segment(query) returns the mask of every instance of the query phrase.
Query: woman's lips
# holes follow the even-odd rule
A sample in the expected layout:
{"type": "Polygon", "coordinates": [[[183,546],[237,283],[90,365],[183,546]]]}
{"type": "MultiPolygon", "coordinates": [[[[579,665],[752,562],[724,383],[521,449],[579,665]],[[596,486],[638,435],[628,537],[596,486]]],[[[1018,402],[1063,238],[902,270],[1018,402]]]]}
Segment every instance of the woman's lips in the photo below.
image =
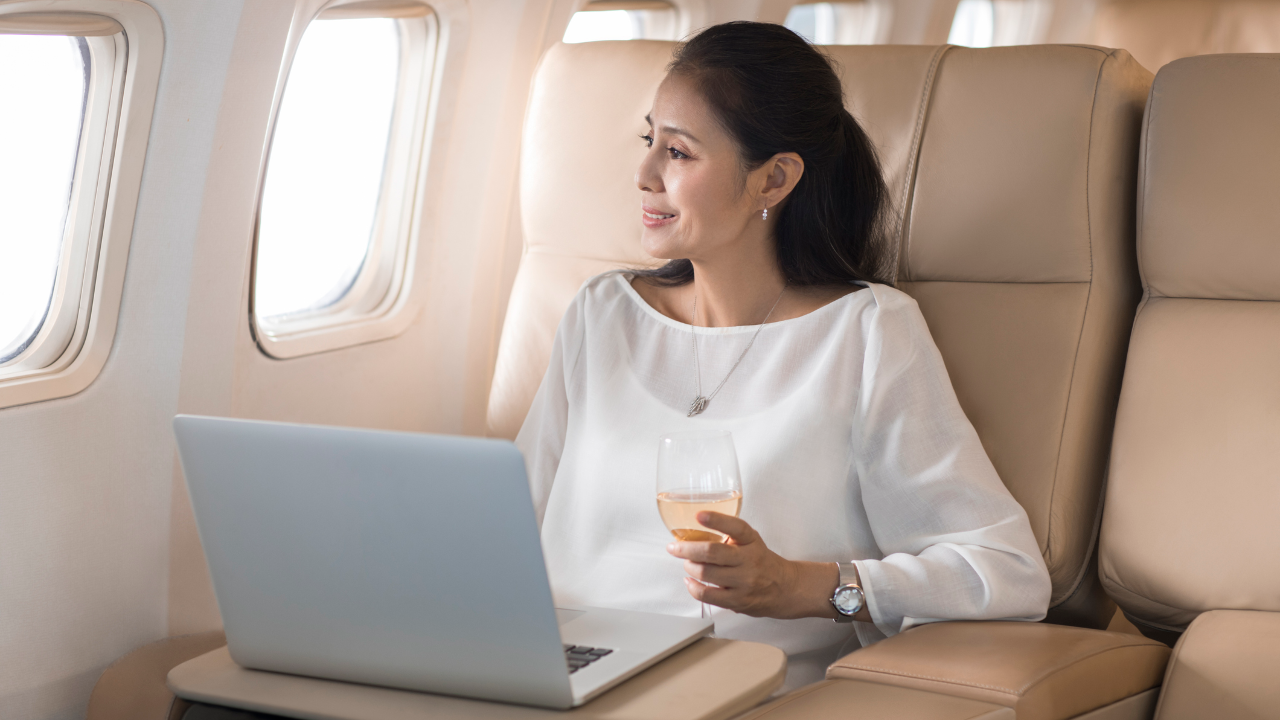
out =
{"type": "Polygon", "coordinates": [[[661,227],[674,221],[678,215],[675,214],[663,213],[647,206],[642,208],[642,221],[645,226],[651,228],[661,227]]]}

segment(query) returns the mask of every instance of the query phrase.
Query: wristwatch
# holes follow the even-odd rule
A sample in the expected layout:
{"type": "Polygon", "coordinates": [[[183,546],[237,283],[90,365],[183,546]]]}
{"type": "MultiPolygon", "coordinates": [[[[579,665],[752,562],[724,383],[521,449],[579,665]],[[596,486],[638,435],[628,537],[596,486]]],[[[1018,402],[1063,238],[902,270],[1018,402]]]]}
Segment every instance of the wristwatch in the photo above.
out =
{"type": "Polygon", "coordinates": [[[830,600],[837,612],[835,622],[842,623],[852,622],[854,618],[865,606],[865,594],[860,584],[859,577],[856,567],[853,563],[837,563],[839,574],[839,583],[830,600]]]}

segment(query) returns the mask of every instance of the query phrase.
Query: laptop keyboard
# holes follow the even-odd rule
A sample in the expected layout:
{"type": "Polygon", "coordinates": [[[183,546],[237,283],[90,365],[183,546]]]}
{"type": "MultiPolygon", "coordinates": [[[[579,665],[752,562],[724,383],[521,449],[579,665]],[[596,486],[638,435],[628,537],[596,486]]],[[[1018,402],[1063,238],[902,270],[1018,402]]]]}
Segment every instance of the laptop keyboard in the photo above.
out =
{"type": "Polygon", "coordinates": [[[603,657],[613,652],[611,649],[569,645],[564,646],[565,655],[571,674],[603,657]]]}

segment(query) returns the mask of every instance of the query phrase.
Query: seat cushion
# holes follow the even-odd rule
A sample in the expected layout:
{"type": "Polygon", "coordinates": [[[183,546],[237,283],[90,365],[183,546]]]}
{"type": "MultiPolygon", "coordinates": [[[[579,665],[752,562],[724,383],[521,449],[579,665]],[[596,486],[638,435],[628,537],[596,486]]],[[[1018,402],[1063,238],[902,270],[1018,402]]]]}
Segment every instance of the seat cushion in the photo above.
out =
{"type": "Polygon", "coordinates": [[[801,688],[738,719],[741,720],[830,720],[852,718],[861,720],[1015,720],[1015,714],[1010,708],[990,703],[896,686],[849,680],[828,680],[801,688]]]}
{"type": "Polygon", "coordinates": [[[1141,693],[1160,685],[1170,653],[1167,646],[1141,636],[1044,624],[1004,622],[950,622],[918,627],[841,658],[827,670],[828,679],[849,679],[920,690],[1012,708],[1019,720],[1065,720],[1141,693]]]}
{"type": "Polygon", "coordinates": [[[1280,612],[1212,611],[1200,615],[1184,634],[1175,648],[1155,720],[1280,720],[1280,612]]]}

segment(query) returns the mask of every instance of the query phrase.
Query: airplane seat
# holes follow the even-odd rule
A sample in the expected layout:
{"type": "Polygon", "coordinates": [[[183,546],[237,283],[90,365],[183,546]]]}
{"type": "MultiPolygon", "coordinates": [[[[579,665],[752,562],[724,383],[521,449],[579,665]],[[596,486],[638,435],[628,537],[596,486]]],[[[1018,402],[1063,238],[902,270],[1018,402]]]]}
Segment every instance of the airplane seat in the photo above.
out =
{"type": "Polygon", "coordinates": [[[1179,632],[1157,720],[1280,718],[1280,527],[1274,518],[1280,505],[1280,298],[1280,183],[1280,55],[1218,55],[1181,59],[1166,65],[1156,78],[1147,112],[1139,193],[1138,255],[1145,293],[1134,324],[1117,418],[1101,543],[1101,578],[1108,592],[1138,628],[1171,641],[1179,632]]]}
{"type": "MultiPolygon", "coordinates": [[[[898,286],[916,298],[946,362],[959,398],[1007,486],[1027,511],[1054,580],[1054,612],[1102,618],[1115,608],[1088,584],[1124,361],[1140,288],[1135,247],[1135,198],[1142,117],[1152,77],[1125,52],[1082,45],[948,50],[937,69],[905,218],[898,286]]],[[[1139,635],[1102,631],[1103,624],[1084,621],[1071,628],[1049,623],[953,622],[922,625],[841,658],[828,669],[826,682],[796,691],[748,716],[753,719],[840,718],[867,704],[885,703],[885,718],[908,691],[921,707],[909,716],[925,718],[1015,717],[1025,720],[1064,720],[1077,717],[1150,718],[1171,650],[1166,645],[1139,635]]]]}
{"type": "Polygon", "coordinates": [[[945,361],[960,402],[1007,487],[1026,510],[1053,580],[1050,622],[1105,629],[1115,610],[1097,583],[1093,561],[1110,438],[1129,332],[1140,290],[1134,254],[1134,188],[1142,111],[1151,78],[1126,52],[1078,46],[1035,46],[978,50],[954,47],[941,59],[925,123],[903,237],[897,286],[917,300],[945,361]]]}
{"type": "Polygon", "coordinates": [[[1092,42],[1103,46],[1127,48],[1144,67],[1154,72],[1172,60],[1196,55],[1224,53],[1280,53],[1280,0],[1105,0],[1098,5],[1093,24],[1092,42]]]}
{"type": "MultiPolygon", "coordinates": [[[[1115,612],[1096,580],[1094,554],[1105,461],[1128,331],[1139,292],[1132,246],[1132,198],[1141,110],[1150,78],[1126,53],[1079,47],[972,50],[943,46],[835,46],[824,48],[840,66],[848,104],[877,146],[892,195],[900,266],[900,287],[919,301],[963,405],[1005,482],[1027,510],[1054,580],[1052,622],[1103,628],[1115,612]]],[[[509,439],[517,433],[545,371],[556,325],[583,280],[606,269],[656,263],[640,249],[634,172],[644,150],[637,136],[675,43],[630,41],[557,46],[548,52],[538,70],[526,119],[520,185],[525,244],[502,333],[489,402],[490,432],[509,439]]]]}

